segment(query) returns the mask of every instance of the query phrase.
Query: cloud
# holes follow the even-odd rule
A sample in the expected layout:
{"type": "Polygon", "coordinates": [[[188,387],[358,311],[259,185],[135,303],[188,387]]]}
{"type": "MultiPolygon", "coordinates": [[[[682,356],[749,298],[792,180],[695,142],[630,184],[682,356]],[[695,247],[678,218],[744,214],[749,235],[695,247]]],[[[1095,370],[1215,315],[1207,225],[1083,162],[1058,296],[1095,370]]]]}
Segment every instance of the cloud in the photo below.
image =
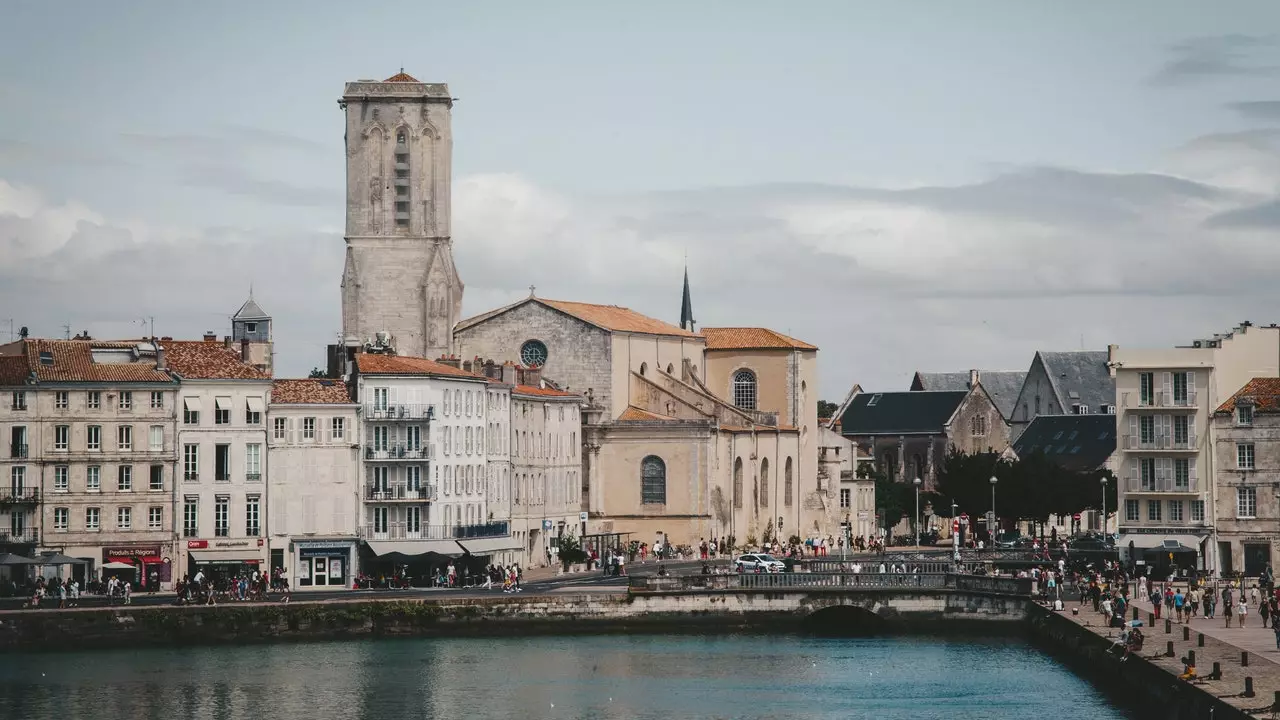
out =
{"type": "Polygon", "coordinates": [[[1231,77],[1271,77],[1280,74],[1280,65],[1257,61],[1256,55],[1267,54],[1278,46],[1274,37],[1239,34],[1225,34],[1192,38],[1172,44],[1168,49],[1169,59],[1147,79],[1149,83],[1157,85],[1171,85],[1231,77]]]}
{"type": "MultiPolygon", "coordinates": [[[[1170,152],[1159,172],[1118,174],[1049,167],[1011,168],[984,182],[948,187],[886,189],[804,184],[778,184],[600,197],[567,196],[510,173],[459,177],[453,195],[455,257],[466,286],[464,314],[478,313],[526,296],[532,283],[541,296],[625,305],[670,321],[678,317],[683,265],[689,264],[695,314],[702,325],[766,325],[821,346],[822,396],[838,399],[855,379],[868,388],[905,388],[913,370],[1023,369],[1036,349],[1102,348],[1109,344],[1165,346],[1222,331],[1239,320],[1272,321],[1258,312],[1280,301],[1272,270],[1280,260],[1280,245],[1256,226],[1280,223],[1280,167],[1271,130],[1199,137],[1170,152]]],[[[339,232],[303,227],[240,226],[163,228],[117,218],[78,203],[52,203],[34,189],[0,181],[0,309],[40,334],[59,334],[64,323],[102,337],[136,334],[141,317],[155,316],[158,333],[192,338],[209,329],[223,334],[252,281],[260,304],[275,317],[278,365],[285,374],[300,374],[323,362],[323,348],[339,331],[339,284],[344,248],[339,232]]],[[[195,181],[230,185],[245,179],[212,173],[195,181]]],[[[272,195],[287,191],[278,187],[245,191],[272,195]]]]}
{"type": "Polygon", "coordinates": [[[1267,101],[1248,101],[1229,103],[1228,108],[1251,120],[1274,121],[1280,121],[1280,101],[1274,100],[1267,101]]]}

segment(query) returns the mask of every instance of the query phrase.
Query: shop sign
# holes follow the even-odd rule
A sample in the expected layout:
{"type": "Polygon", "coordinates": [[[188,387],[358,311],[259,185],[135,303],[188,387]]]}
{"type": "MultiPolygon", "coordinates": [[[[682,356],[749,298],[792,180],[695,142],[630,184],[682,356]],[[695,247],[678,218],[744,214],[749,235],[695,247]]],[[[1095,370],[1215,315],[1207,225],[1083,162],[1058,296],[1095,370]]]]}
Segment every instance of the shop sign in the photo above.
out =
{"type": "Polygon", "coordinates": [[[299,548],[298,553],[299,557],[331,557],[336,556],[345,558],[348,553],[348,548],[340,547],[310,547],[306,548],[299,548]]]}
{"type": "Polygon", "coordinates": [[[103,552],[104,563],[118,560],[127,560],[131,559],[159,561],[162,553],[160,546],[142,546],[138,547],[104,547],[103,552]]]}
{"type": "Polygon", "coordinates": [[[250,544],[246,539],[245,541],[215,541],[212,543],[212,547],[217,548],[246,548],[250,546],[250,544]]]}
{"type": "Polygon", "coordinates": [[[206,549],[208,546],[208,540],[188,540],[187,543],[187,549],[206,549]]]}
{"type": "Polygon", "coordinates": [[[553,527],[553,522],[550,520],[543,520],[542,525],[542,529],[545,531],[551,531],[553,527]]]}

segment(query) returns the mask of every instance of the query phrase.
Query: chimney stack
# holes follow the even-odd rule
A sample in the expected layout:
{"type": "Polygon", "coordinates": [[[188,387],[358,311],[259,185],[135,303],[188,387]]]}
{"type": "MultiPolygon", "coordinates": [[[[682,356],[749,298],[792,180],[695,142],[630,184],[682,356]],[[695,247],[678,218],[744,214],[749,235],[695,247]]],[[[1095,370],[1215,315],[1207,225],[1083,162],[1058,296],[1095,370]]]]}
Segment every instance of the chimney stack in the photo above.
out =
{"type": "Polygon", "coordinates": [[[440,357],[437,362],[457,369],[461,369],[461,364],[460,359],[452,355],[446,355],[440,357]]]}
{"type": "Polygon", "coordinates": [[[514,385],[518,384],[517,381],[517,369],[514,363],[510,361],[508,361],[503,364],[499,377],[505,384],[514,385]]]}
{"type": "Polygon", "coordinates": [[[212,331],[207,331],[202,338],[206,342],[217,342],[217,335],[212,331]]]}
{"type": "Polygon", "coordinates": [[[980,379],[979,372],[977,369],[970,369],[969,386],[970,390],[971,389],[978,384],[980,379]]]}
{"type": "Polygon", "coordinates": [[[246,338],[242,338],[240,352],[242,362],[249,363],[250,361],[250,355],[249,340],[246,338]]]}

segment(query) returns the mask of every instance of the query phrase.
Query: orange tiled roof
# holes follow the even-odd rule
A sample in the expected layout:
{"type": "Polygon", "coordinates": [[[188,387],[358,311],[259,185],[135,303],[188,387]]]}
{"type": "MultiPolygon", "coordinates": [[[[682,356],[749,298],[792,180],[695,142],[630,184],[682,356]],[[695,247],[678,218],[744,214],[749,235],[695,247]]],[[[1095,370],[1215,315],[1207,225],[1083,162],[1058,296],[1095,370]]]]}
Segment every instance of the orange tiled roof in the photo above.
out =
{"type": "Polygon", "coordinates": [[[679,327],[644,315],[625,307],[535,298],[535,300],[593,325],[612,331],[687,337],[697,337],[695,334],[679,327]]]}
{"type": "Polygon", "coordinates": [[[403,356],[363,353],[359,353],[355,357],[359,373],[369,375],[435,375],[487,381],[492,379],[445,364],[423,358],[403,356]]]}
{"type": "Polygon", "coordinates": [[[1238,400],[1245,397],[1251,397],[1254,402],[1255,413],[1267,413],[1280,412],[1280,378],[1266,377],[1261,377],[1253,379],[1218,408],[1216,412],[1221,413],[1231,413],[1235,411],[1238,400]]]}
{"type": "Polygon", "coordinates": [[[344,384],[338,380],[310,378],[306,379],[278,379],[273,382],[271,397],[271,403],[276,404],[348,404],[352,402],[344,384]]]}
{"type": "Polygon", "coordinates": [[[165,350],[167,366],[184,379],[223,379],[256,380],[270,379],[270,375],[249,364],[242,361],[239,353],[226,347],[221,341],[161,341],[161,347],[165,350]]]}
{"type": "Polygon", "coordinates": [[[581,398],[578,394],[551,388],[541,388],[536,386],[524,385],[517,385],[513,390],[514,394],[530,396],[552,397],[563,398],[581,398]]]}
{"type": "Polygon", "coordinates": [[[0,386],[12,386],[25,384],[31,374],[25,355],[21,355],[0,357],[0,386]]]}
{"type": "Polygon", "coordinates": [[[750,327],[732,327],[716,328],[705,327],[700,331],[707,338],[707,350],[744,349],[786,349],[817,350],[817,347],[786,335],[766,328],[750,327]]]}
{"type": "Polygon", "coordinates": [[[122,363],[96,363],[93,359],[93,349],[134,349],[138,343],[106,342],[79,340],[60,340],[32,339],[25,342],[27,369],[34,374],[39,382],[147,383],[173,383],[173,379],[167,372],[157,369],[154,357],[143,357],[136,362],[122,363]],[[52,358],[52,364],[42,364],[41,359],[42,353],[52,358]]]}
{"type": "Polygon", "coordinates": [[[402,68],[400,72],[390,77],[383,81],[388,83],[395,82],[416,83],[420,82],[415,78],[405,73],[402,68]]]}
{"type": "Polygon", "coordinates": [[[619,421],[645,421],[649,422],[658,421],[671,421],[675,418],[654,413],[632,406],[628,406],[624,412],[618,418],[619,421]]]}

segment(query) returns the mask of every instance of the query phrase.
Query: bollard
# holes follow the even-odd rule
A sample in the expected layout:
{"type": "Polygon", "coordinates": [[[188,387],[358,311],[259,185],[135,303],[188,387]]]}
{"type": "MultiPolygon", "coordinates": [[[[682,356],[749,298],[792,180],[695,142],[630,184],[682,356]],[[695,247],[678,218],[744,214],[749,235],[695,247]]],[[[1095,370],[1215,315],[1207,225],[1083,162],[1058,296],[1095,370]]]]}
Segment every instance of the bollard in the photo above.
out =
{"type": "Polygon", "coordinates": [[[1196,653],[1193,649],[1188,652],[1188,663],[1193,669],[1196,665],[1196,653]]]}
{"type": "Polygon", "coordinates": [[[1249,664],[1249,655],[1247,651],[1241,651],[1241,666],[1246,668],[1249,664]]]}
{"type": "Polygon", "coordinates": [[[1171,631],[1171,620],[1167,618],[1165,620],[1165,633],[1170,635],[1171,631]]]}
{"type": "Polygon", "coordinates": [[[1198,636],[1197,645],[1200,647],[1204,647],[1204,643],[1205,637],[1203,633],[1199,633],[1198,636]]]}
{"type": "Polygon", "coordinates": [[[1155,624],[1155,617],[1153,613],[1148,613],[1148,621],[1147,626],[1154,628],[1155,624]]]}
{"type": "Polygon", "coordinates": [[[1133,620],[1138,620],[1139,618],[1139,609],[1134,607],[1133,612],[1133,620]]]}
{"type": "Polygon", "coordinates": [[[1165,654],[1166,657],[1174,657],[1175,654],[1174,649],[1174,645],[1173,641],[1167,641],[1167,648],[1165,654]]]}
{"type": "Polygon", "coordinates": [[[1245,677],[1243,697],[1251,698],[1255,696],[1252,677],[1245,677]]]}
{"type": "Polygon", "coordinates": [[[1189,641],[1190,637],[1190,628],[1184,624],[1183,629],[1183,641],[1189,641]]]}

